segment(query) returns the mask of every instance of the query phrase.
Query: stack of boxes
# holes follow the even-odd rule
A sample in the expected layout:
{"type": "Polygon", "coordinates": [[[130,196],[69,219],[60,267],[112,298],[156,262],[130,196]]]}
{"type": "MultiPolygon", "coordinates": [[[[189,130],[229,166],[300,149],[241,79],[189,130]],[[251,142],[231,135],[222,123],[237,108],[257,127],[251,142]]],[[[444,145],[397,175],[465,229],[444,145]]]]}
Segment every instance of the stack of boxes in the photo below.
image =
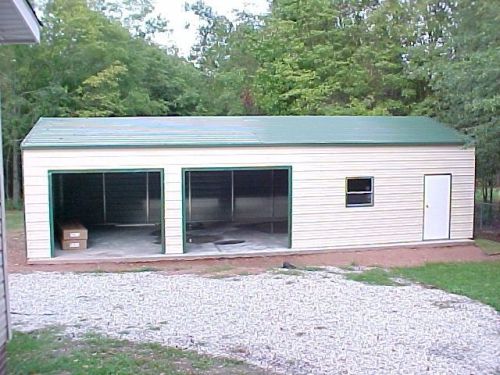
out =
{"type": "Polygon", "coordinates": [[[70,220],[62,222],[58,225],[60,240],[61,248],[64,250],[82,250],[87,249],[88,231],[78,220],[70,220]]]}

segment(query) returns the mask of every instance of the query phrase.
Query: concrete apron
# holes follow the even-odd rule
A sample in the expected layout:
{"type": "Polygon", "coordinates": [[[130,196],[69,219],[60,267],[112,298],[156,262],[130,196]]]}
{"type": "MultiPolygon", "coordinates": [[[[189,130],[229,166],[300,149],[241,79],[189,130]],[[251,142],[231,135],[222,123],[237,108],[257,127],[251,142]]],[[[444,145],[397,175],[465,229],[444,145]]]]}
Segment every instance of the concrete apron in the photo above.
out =
{"type": "Polygon", "coordinates": [[[364,246],[357,246],[315,250],[272,249],[264,251],[257,251],[245,253],[228,253],[208,254],[200,253],[168,254],[158,254],[146,256],[122,257],[111,257],[79,258],[75,257],[69,258],[59,257],[43,259],[32,259],[27,261],[27,264],[37,265],[48,264],[76,264],[117,263],[149,263],[171,261],[182,261],[210,259],[226,259],[249,258],[276,257],[300,255],[355,252],[366,252],[378,250],[389,250],[397,248],[404,249],[415,249],[429,247],[457,246],[474,244],[474,240],[442,240],[438,241],[417,242],[364,246]]]}

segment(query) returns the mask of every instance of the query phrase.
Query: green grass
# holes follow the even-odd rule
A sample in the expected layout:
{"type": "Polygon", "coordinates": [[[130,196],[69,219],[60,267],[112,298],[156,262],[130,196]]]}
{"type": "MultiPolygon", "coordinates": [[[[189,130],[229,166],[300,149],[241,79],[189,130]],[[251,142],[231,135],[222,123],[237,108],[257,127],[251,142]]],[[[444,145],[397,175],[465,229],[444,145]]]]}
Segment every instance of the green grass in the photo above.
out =
{"type": "Polygon", "coordinates": [[[69,374],[78,375],[91,374],[100,375],[115,374],[119,375],[132,374],[163,374],[167,375],[188,374],[265,374],[262,370],[236,360],[211,357],[177,349],[163,347],[157,344],[138,344],[123,340],[115,340],[96,335],[89,335],[82,339],[71,339],[61,334],[57,329],[23,333],[15,332],[13,338],[9,343],[7,349],[8,362],[7,373],[12,374],[69,374]]]}
{"type": "Polygon", "coordinates": [[[325,267],[315,266],[302,266],[304,267],[300,267],[300,269],[305,271],[312,272],[325,271],[326,269],[325,267]]]}
{"type": "Polygon", "coordinates": [[[378,268],[372,268],[374,269],[367,270],[363,272],[357,273],[349,273],[344,276],[350,280],[361,282],[372,285],[383,285],[390,286],[399,285],[391,279],[391,274],[385,270],[378,268]]]}
{"type": "Polygon", "coordinates": [[[88,271],[74,271],[75,273],[88,274],[98,274],[119,273],[131,273],[152,272],[157,272],[161,270],[162,269],[152,267],[144,266],[142,267],[125,270],[113,271],[109,271],[101,269],[97,269],[88,271]]]}
{"type": "Polygon", "coordinates": [[[442,289],[451,293],[462,295],[482,302],[491,306],[500,312],[500,261],[491,261],[487,262],[453,263],[433,263],[417,267],[401,268],[395,268],[388,271],[378,268],[371,269],[360,273],[349,273],[345,275],[346,278],[352,280],[374,285],[400,285],[392,279],[395,278],[402,278],[442,289]]]}
{"type": "Polygon", "coordinates": [[[489,305],[500,311],[500,261],[490,261],[492,262],[462,263],[442,263],[428,264],[420,267],[404,268],[399,268],[392,270],[393,274],[410,280],[437,287],[452,293],[464,295],[489,305]]]}
{"type": "Polygon", "coordinates": [[[295,276],[304,276],[304,274],[302,270],[298,269],[289,269],[279,268],[275,268],[271,270],[271,272],[278,275],[295,276]]]}
{"type": "Polygon", "coordinates": [[[500,242],[484,239],[476,239],[475,241],[476,245],[480,247],[486,254],[491,255],[500,254],[500,242]]]}
{"type": "Polygon", "coordinates": [[[21,210],[7,210],[6,213],[6,222],[7,230],[22,230],[24,227],[24,218],[23,211],[21,210]]]}

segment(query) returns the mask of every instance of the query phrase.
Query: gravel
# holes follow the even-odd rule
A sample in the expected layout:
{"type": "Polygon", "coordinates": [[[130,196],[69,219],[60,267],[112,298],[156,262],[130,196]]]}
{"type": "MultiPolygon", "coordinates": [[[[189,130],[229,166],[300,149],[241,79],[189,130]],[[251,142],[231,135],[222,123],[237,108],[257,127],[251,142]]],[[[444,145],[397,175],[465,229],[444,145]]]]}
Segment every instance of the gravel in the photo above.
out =
{"type": "Polygon", "coordinates": [[[371,286],[344,279],[341,270],[331,269],[327,271],[307,271],[297,275],[298,271],[272,271],[257,275],[222,278],[210,278],[192,275],[169,275],[158,272],[124,273],[46,273],[14,274],[10,276],[12,321],[14,330],[28,331],[54,325],[64,326],[68,334],[78,336],[90,331],[135,341],[152,341],[214,355],[238,358],[278,373],[297,374],[378,374],[382,373],[491,374],[500,372],[500,315],[492,308],[464,297],[416,285],[398,286],[371,286]]]}

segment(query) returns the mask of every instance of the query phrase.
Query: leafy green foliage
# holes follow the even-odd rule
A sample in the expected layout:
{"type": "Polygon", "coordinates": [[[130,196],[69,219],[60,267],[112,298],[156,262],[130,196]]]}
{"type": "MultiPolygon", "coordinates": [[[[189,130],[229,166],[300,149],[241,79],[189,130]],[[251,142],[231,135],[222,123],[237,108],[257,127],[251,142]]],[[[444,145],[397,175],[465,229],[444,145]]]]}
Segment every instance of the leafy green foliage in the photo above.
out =
{"type": "Polygon", "coordinates": [[[80,96],[80,102],[82,109],[76,111],[76,115],[84,117],[103,117],[113,115],[122,115],[125,109],[121,104],[119,86],[119,81],[128,71],[127,67],[120,62],[116,61],[98,73],[84,80],[82,84],[76,91],[80,96]]]}
{"type": "Polygon", "coordinates": [[[410,72],[417,75],[424,71],[428,74],[427,82],[431,92],[423,107],[425,112],[434,114],[443,121],[470,135],[477,150],[477,176],[480,180],[483,191],[483,200],[490,203],[493,199],[493,190],[496,185],[496,177],[500,172],[500,71],[496,62],[500,59],[500,37],[497,31],[498,19],[498,2],[490,0],[482,1],[464,0],[448,6],[448,16],[441,20],[441,29],[439,45],[433,49],[438,52],[429,55],[427,45],[418,46],[412,49],[416,55],[424,56],[416,68],[410,66],[410,72]]]}

